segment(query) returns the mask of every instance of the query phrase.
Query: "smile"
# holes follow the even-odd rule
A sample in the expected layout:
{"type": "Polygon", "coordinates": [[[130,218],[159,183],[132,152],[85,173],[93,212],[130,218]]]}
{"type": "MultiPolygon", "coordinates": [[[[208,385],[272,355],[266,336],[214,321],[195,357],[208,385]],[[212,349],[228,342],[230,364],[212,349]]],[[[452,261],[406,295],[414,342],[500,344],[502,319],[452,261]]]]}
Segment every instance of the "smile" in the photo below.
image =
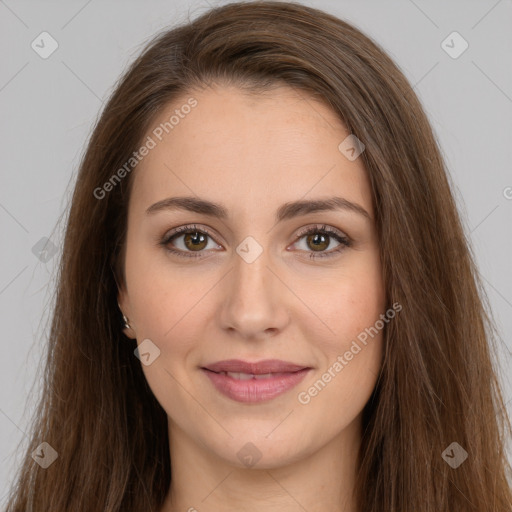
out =
{"type": "Polygon", "coordinates": [[[286,372],[257,374],[238,372],[226,372],[228,371],[215,372],[202,367],[202,370],[208,378],[210,382],[219,393],[235,401],[245,403],[257,403],[271,400],[284,393],[292,389],[302,381],[311,368],[305,368],[291,372],[286,372]]]}

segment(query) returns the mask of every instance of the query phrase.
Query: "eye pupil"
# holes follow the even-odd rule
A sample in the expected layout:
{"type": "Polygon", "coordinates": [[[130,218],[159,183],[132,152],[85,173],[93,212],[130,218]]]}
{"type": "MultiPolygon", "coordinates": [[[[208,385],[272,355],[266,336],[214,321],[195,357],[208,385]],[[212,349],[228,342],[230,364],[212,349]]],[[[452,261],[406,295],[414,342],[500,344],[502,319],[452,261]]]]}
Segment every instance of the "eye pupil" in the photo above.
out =
{"type": "Polygon", "coordinates": [[[198,248],[202,249],[205,247],[199,247],[200,245],[201,244],[205,242],[206,238],[203,233],[195,232],[191,232],[193,233],[188,233],[184,235],[184,241],[187,248],[198,248]],[[191,242],[192,246],[189,245],[191,242]]]}
{"type": "MultiPolygon", "coordinates": [[[[163,238],[160,243],[167,251],[179,256],[198,257],[202,255],[203,251],[208,246],[208,239],[211,239],[211,235],[205,230],[201,230],[194,226],[183,226],[183,228],[176,231],[173,235],[163,238]],[[181,239],[186,249],[173,249],[169,246],[176,238],[181,239]]],[[[325,225],[321,228],[317,227],[311,228],[297,237],[297,240],[305,240],[305,243],[309,250],[309,257],[313,259],[337,255],[346,247],[350,247],[350,242],[336,231],[327,230],[325,225]],[[333,239],[339,243],[339,247],[333,251],[327,252],[327,249],[333,239]]]]}
{"type": "Polygon", "coordinates": [[[308,237],[308,242],[313,242],[313,248],[314,246],[315,250],[323,250],[328,247],[329,243],[327,242],[326,241],[327,237],[323,234],[317,233],[318,234],[310,235],[308,237]],[[320,237],[323,240],[319,240],[320,237]]]}

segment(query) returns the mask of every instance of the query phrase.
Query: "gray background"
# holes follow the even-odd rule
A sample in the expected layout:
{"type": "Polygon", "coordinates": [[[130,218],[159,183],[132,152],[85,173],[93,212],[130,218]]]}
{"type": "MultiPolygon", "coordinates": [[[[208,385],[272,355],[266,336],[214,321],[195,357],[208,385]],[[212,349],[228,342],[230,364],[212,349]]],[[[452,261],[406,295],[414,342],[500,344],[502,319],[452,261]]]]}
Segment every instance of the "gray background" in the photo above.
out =
{"type": "MultiPolygon", "coordinates": [[[[0,69],[0,126],[1,154],[0,223],[3,249],[0,253],[0,309],[2,316],[0,411],[0,503],[17,466],[16,445],[28,440],[25,433],[39,392],[38,367],[49,324],[49,308],[64,224],[56,224],[64,211],[84,148],[93,124],[120,73],[155,32],[204,12],[209,6],[228,3],[202,0],[136,1],[0,1],[0,33],[2,65],[0,69]],[[42,59],[30,46],[43,30],[49,32],[60,46],[48,59],[42,59]],[[45,262],[34,253],[44,237],[49,238],[57,252],[45,262]]],[[[428,114],[443,151],[453,182],[462,217],[472,243],[501,336],[496,357],[502,366],[501,376],[510,415],[512,395],[512,270],[511,222],[512,218],[512,120],[512,0],[451,1],[411,0],[378,1],[316,0],[302,3],[321,8],[355,24],[387,50],[413,85],[428,114]],[[457,58],[450,57],[440,44],[455,30],[469,43],[468,49],[457,58]]]]}

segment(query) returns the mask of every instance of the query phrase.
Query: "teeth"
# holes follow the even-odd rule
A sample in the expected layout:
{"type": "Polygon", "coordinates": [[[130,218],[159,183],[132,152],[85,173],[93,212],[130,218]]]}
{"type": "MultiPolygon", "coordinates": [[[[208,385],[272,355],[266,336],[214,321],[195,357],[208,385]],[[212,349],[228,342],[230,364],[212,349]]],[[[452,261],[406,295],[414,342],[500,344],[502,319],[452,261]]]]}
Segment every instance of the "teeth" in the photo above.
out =
{"type": "Polygon", "coordinates": [[[229,377],[239,380],[249,380],[253,378],[254,376],[255,375],[245,373],[231,372],[226,372],[229,377]]]}
{"type": "Polygon", "coordinates": [[[266,379],[272,377],[272,373],[263,374],[259,375],[250,374],[238,372],[220,372],[223,374],[235,379],[240,380],[249,380],[254,378],[259,380],[262,379],[266,379]]]}

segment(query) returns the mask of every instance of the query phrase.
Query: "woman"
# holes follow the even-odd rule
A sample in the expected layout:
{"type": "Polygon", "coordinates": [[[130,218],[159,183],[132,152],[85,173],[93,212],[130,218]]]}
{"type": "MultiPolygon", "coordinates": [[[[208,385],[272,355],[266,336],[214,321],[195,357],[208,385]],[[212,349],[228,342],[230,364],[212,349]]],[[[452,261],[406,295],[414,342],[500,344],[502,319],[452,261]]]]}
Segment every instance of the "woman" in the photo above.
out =
{"type": "Polygon", "coordinates": [[[504,446],[510,427],[491,356],[494,328],[483,306],[483,293],[452,196],[445,167],[426,115],[406,79],[382,49],[353,26],[319,10],[287,2],[241,3],[215,8],[194,21],[159,35],[126,72],[102,113],[83,159],[71,204],[48,354],[44,397],[34,422],[32,441],[8,506],[8,511],[107,511],[322,510],[353,512],[509,511],[512,503],[504,446]]]}

